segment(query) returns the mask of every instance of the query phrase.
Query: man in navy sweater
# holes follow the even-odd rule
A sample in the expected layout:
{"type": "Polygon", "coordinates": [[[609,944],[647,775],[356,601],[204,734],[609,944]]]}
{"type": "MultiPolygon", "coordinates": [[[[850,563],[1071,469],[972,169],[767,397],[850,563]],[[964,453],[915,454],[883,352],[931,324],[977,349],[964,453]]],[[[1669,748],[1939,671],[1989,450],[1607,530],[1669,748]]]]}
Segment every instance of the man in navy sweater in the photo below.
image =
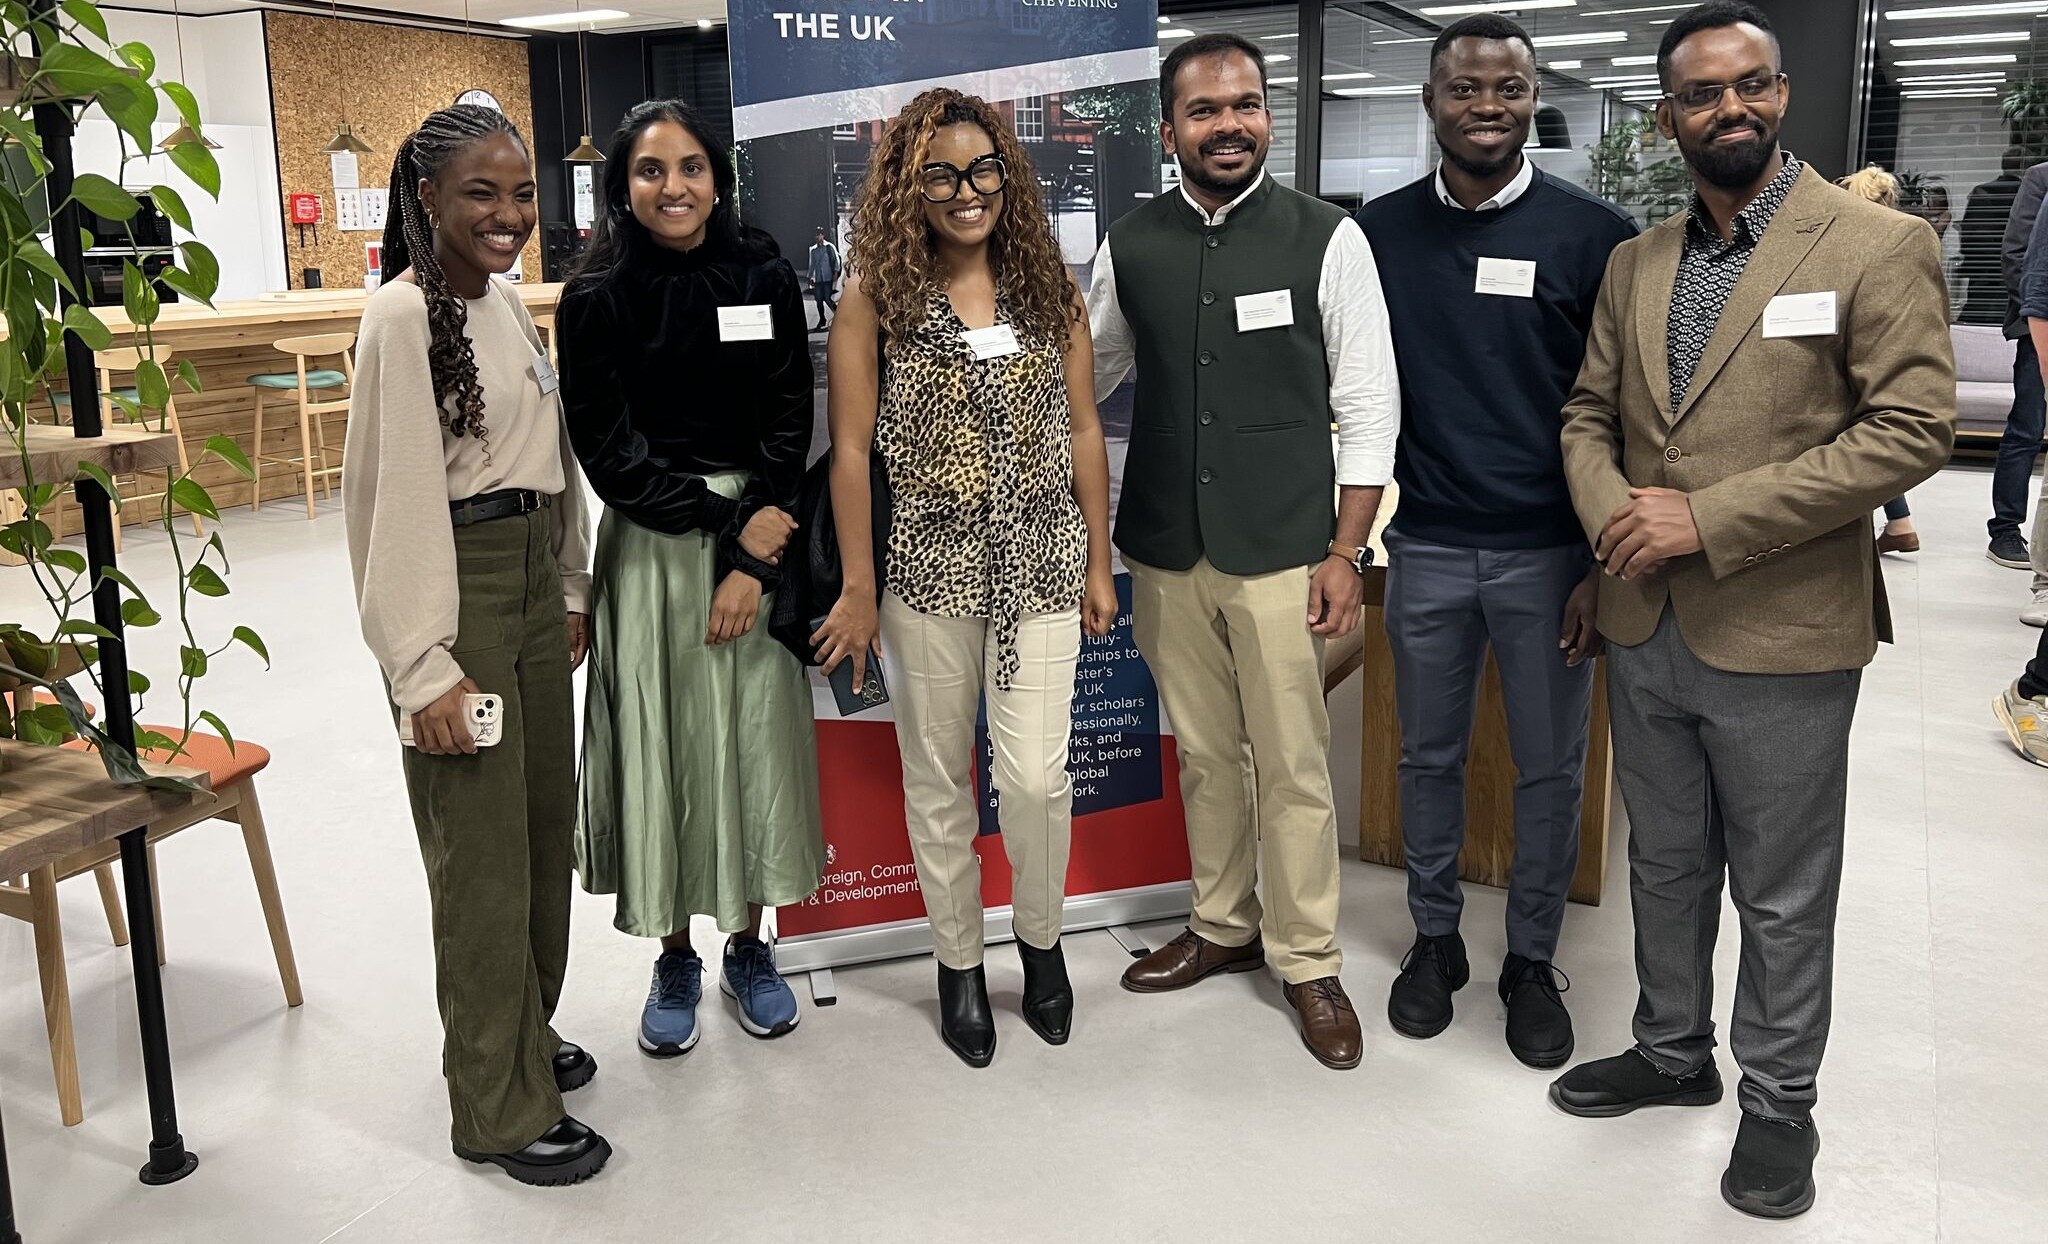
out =
{"type": "Polygon", "coordinates": [[[1539,98],[1533,45],[1525,31],[1507,18],[1483,13],[1453,23],[1436,39],[1423,100],[1444,158],[1432,175],[1362,206],[1356,219],[1371,242],[1391,318],[1403,403],[1396,472],[1400,500],[1386,540],[1390,557],[1385,603],[1403,742],[1399,778],[1410,909],[1419,933],[1392,988],[1387,1014],[1395,1029],[1417,1039],[1436,1036],[1452,1022],[1452,994],[1470,978],[1459,926],[1462,898],[1456,867],[1465,829],[1464,774],[1480,677],[1489,643],[1501,673],[1516,780],[1514,865],[1507,912],[1507,951],[1497,987],[1507,1009],[1506,1040],[1515,1056],[1532,1067],[1558,1067],[1573,1053],[1572,1028],[1553,961],[1578,852],[1579,817],[1592,689],[1594,565],[1568,491],[1559,442],[1563,406],[1578,371],[1609,253],[1638,230],[1621,210],[1537,169],[1523,154],[1539,98]]]}

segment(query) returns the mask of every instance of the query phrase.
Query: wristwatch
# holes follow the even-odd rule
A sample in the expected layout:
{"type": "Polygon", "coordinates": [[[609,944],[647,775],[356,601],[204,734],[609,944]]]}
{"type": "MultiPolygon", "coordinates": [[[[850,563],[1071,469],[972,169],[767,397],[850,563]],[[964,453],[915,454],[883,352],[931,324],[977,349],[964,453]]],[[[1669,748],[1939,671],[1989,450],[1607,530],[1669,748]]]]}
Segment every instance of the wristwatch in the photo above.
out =
{"type": "Polygon", "coordinates": [[[1345,561],[1362,575],[1374,563],[1374,553],[1370,547],[1356,547],[1340,544],[1333,541],[1328,545],[1327,554],[1345,561]]]}

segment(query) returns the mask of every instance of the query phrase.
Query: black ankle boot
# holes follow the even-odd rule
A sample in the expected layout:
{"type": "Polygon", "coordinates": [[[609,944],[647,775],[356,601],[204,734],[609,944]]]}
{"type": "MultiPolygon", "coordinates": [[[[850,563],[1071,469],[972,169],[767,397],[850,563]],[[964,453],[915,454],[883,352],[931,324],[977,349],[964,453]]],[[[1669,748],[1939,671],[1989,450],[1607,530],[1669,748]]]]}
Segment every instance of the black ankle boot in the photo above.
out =
{"type": "Polygon", "coordinates": [[[941,963],[938,967],[941,1033],[945,1044],[970,1066],[985,1067],[992,1061],[996,1043],[996,1032],[987,991],[984,969],[981,965],[965,970],[954,970],[941,963]]]}
{"type": "Polygon", "coordinates": [[[1074,999],[1064,960],[1063,950],[1057,940],[1049,949],[1039,950],[1020,938],[1016,941],[1024,973],[1022,1015],[1031,1029],[1050,1045],[1063,1045],[1069,1040],[1074,999]]]}

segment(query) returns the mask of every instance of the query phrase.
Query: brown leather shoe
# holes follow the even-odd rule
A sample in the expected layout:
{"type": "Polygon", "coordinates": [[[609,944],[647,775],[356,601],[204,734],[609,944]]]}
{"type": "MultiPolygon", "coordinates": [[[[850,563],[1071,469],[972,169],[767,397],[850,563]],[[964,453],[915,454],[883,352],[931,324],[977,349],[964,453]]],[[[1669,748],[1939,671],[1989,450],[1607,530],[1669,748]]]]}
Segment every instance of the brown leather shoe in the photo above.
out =
{"type": "Polygon", "coordinates": [[[1921,542],[1917,532],[1896,533],[1881,533],[1877,541],[1877,548],[1880,553],[1914,553],[1921,550],[1921,542]]]}
{"type": "Polygon", "coordinates": [[[1358,1018],[1337,976],[1329,976],[1303,983],[1285,985],[1283,991],[1288,1002],[1296,1011],[1304,1044],[1321,1063],[1333,1069],[1354,1069],[1362,1062],[1362,1034],[1358,1018]]]}
{"type": "Polygon", "coordinates": [[[1184,988],[1218,972],[1242,972],[1256,969],[1264,963],[1262,940],[1256,938],[1246,946],[1233,948],[1218,945],[1187,929],[1170,943],[1131,965],[1122,976],[1121,983],[1126,990],[1143,993],[1163,992],[1184,988]]]}

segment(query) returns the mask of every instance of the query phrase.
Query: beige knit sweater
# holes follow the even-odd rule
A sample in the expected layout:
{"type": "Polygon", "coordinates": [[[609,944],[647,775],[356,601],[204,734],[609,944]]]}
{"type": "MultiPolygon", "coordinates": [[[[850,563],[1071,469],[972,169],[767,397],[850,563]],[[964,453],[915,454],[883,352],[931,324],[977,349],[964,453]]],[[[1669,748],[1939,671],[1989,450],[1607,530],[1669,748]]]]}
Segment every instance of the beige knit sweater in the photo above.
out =
{"type": "Polygon", "coordinates": [[[544,393],[532,365],[544,353],[530,319],[511,284],[495,279],[483,298],[468,302],[465,333],[472,342],[484,398],[488,447],[473,436],[452,437],[441,426],[433,397],[429,358],[430,333],[424,296],[415,283],[394,281],[369,298],[361,323],[342,484],[347,534],[363,635],[390,683],[394,702],[404,712],[418,712],[465,677],[450,651],[457,638],[459,603],[455,542],[449,502],[504,489],[529,489],[553,496],[554,545],[569,612],[587,612],[590,588],[588,507],[563,424],[558,393],[544,393]]]}

